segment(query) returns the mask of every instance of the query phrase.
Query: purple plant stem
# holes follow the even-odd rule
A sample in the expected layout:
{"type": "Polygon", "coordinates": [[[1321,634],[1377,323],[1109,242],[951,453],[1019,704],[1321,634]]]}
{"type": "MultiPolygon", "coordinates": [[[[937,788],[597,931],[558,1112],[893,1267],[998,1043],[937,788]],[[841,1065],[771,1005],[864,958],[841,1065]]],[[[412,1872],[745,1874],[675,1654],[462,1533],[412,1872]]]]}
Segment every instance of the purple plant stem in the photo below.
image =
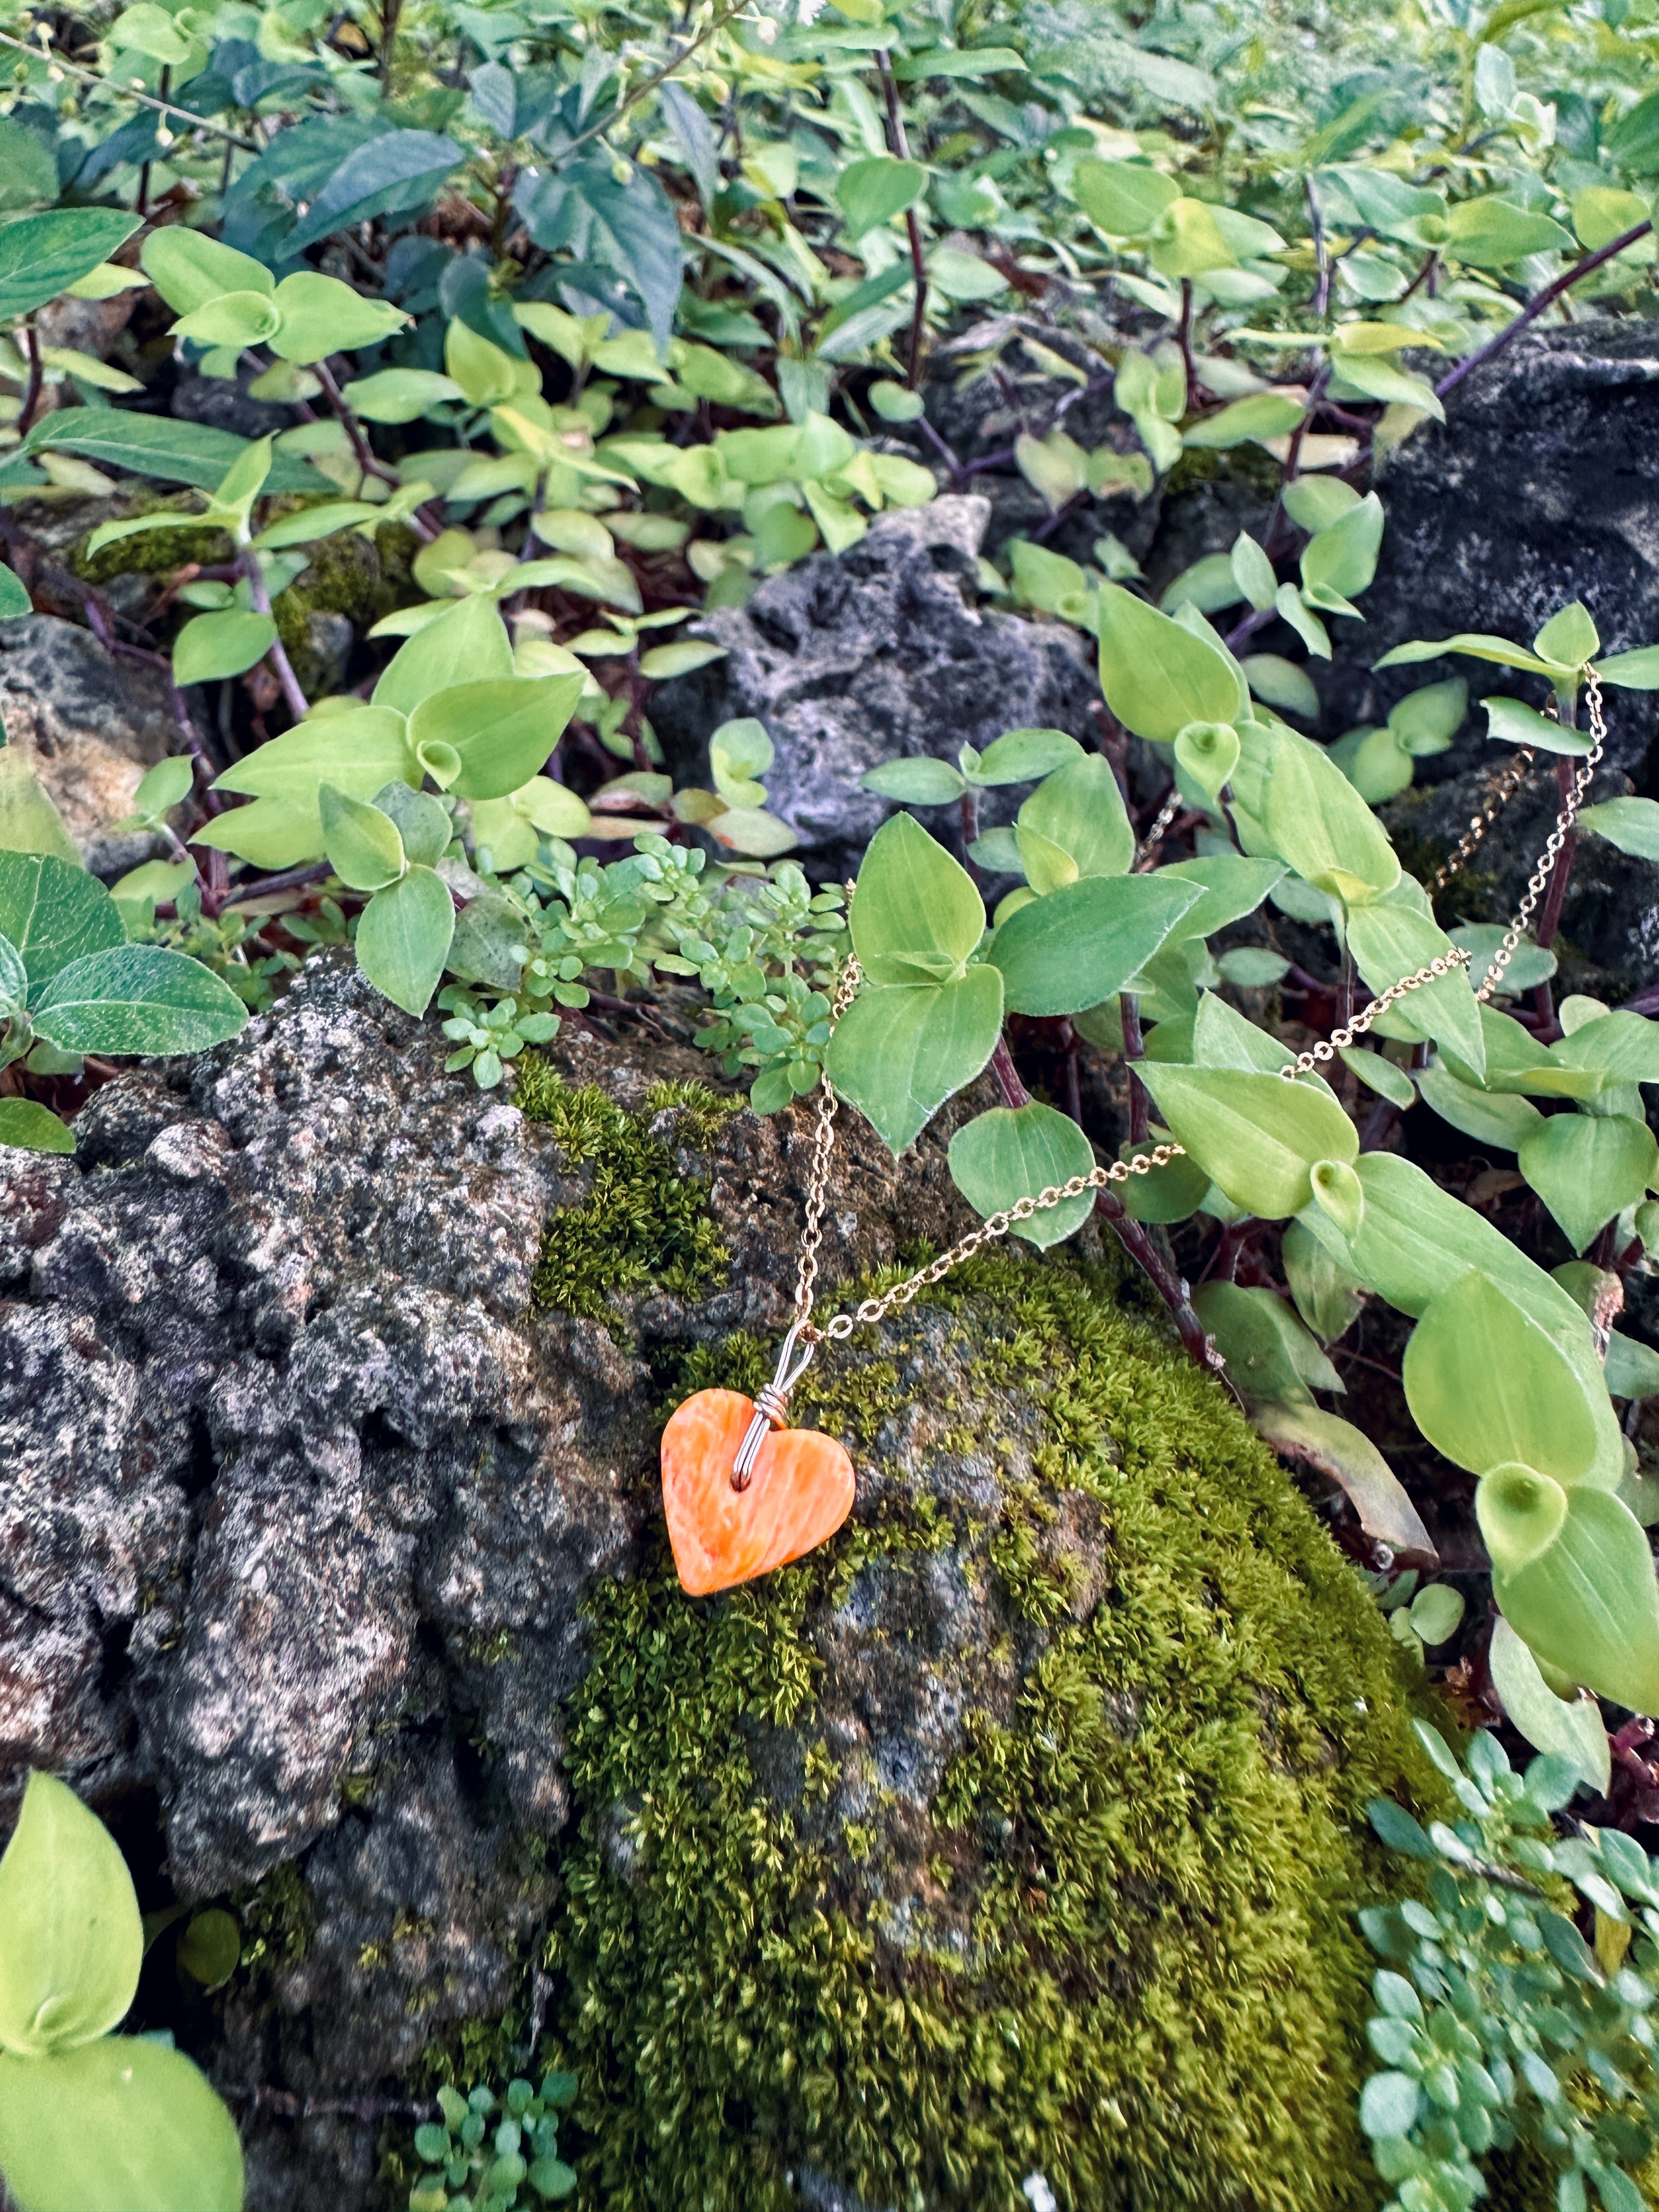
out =
{"type": "MultiPolygon", "coordinates": [[[[278,635],[274,637],[266,653],[295,722],[303,720],[308,712],[308,704],[278,635]]],[[[249,585],[250,593],[255,611],[271,617],[271,604],[258,555],[251,550],[244,550],[239,565],[249,585]]]]}
{"type": "Polygon", "coordinates": [[[1133,1063],[1144,1056],[1144,1045],[1139,1016],[1138,1000],[1129,993],[1120,994],[1120,1009],[1124,1042],[1123,1051],[1129,1074],[1130,1142],[1139,1145],[1146,1139],[1150,1127],[1150,1103],[1145,1088],[1133,1071],[1133,1063]]]}
{"type": "Polygon", "coordinates": [[[1443,398],[1470,374],[1506,348],[1518,334],[1579,282],[1653,230],[1653,222],[1646,220],[1581,259],[1527,302],[1518,315],[1474,352],[1455,365],[1434,387],[1437,396],[1443,398]]]}

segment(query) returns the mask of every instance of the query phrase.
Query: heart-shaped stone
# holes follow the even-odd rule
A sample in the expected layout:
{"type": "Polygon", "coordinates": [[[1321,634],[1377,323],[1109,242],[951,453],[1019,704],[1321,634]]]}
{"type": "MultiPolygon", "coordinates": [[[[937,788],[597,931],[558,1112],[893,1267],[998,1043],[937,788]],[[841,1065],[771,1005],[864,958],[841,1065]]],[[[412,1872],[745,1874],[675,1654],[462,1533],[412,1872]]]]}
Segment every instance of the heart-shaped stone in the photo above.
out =
{"type": "Polygon", "coordinates": [[[762,1443],[751,1481],[744,1490],[732,1488],[733,1459],[757,1408],[747,1395],[713,1388],[697,1392],[677,1410],[665,1426],[661,1448],[663,1495],[672,1547],[682,1584],[690,1595],[706,1595],[738,1585],[791,1562],[828,1539],[844,1522],[854,1504],[855,1486],[852,1460],[839,1441],[817,1431],[791,1429],[772,1431],[762,1443]]]}

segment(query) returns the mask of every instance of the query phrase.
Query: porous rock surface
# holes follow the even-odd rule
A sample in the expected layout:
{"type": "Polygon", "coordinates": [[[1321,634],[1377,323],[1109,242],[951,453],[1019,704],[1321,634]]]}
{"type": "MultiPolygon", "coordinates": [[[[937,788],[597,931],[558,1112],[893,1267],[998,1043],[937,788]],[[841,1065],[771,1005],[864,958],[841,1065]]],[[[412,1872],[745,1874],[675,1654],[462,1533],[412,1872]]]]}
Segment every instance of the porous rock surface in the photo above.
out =
{"type": "MultiPolygon", "coordinates": [[[[651,716],[683,781],[708,781],[708,738],[723,720],[754,715],[764,723],[776,750],[767,780],[769,808],[787,823],[817,874],[844,870],[893,809],[890,802],[860,790],[859,777],[878,764],[918,755],[954,761],[964,742],[981,749],[1017,727],[1055,726],[1084,739],[1097,688],[1084,640],[1070,627],[981,608],[976,562],[991,507],[984,498],[963,495],[883,517],[843,555],[817,554],[763,583],[740,609],[715,610],[696,628],[727,649],[726,659],[665,685],[653,696],[651,716]]],[[[1011,819],[1019,795],[988,792],[985,823],[1011,819]]],[[[948,842],[957,838],[951,809],[931,811],[928,823],[948,842]]]]}
{"type": "MultiPolygon", "coordinates": [[[[639,1117],[680,1183],[702,1177],[725,1254],[700,1290],[617,1291],[604,1320],[531,1310],[542,1228],[582,1215],[597,1164],[441,1065],[444,1042],[325,959],[240,1038],[194,1062],[122,1075],[79,1118],[74,1159],[0,1152],[0,1759],[10,1793],[30,1763],[65,1773],[127,1840],[160,1825],[159,1867],[180,1899],[228,1901],[245,1927],[244,1966],[174,2025],[234,2101],[249,2150],[249,2212],[386,2212],[408,2185],[376,2172],[410,2125],[352,2100],[430,2094],[426,2046],[526,2064],[536,2029],[584,2080],[573,2140],[591,2201],[618,2206],[1018,2206],[1024,2179],[1044,2171],[1067,2203],[1327,2209],[1328,2160],[1343,2160],[1346,2206],[1365,2171],[1352,2117],[1364,1961],[1346,1916],[1364,1872],[1358,1808],[1376,1788],[1410,1789],[1398,1652],[1311,1516],[1215,1388],[1116,1305],[1109,1279],[1017,1260],[811,1371],[796,1410],[847,1437],[860,1471],[856,1522],[825,1554],[733,1598],[690,1605],[665,1573],[654,1457],[665,1400],[697,1379],[754,1384],[788,1309],[811,1121],[651,1103],[653,1084],[708,1072],[694,1054],[566,1029],[551,1057],[639,1117]]],[[[933,1133],[899,1166],[848,1115],[825,1221],[824,1280],[861,1275],[967,1224],[933,1133]]]]}
{"type": "MultiPolygon", "coordinates": [[[[1589,609],[1608,653],[1659,641],[1659,323],[1594,317],[1568,327],[1526,333],[1447,395],[1445,425],[1425,422],[1389,456],[1376,481],[1388,520],[1376,578],[1360,600],[1366,623],[1334,625],[1343,665],[1326,694],[1335,726],[1382,720],[1392,701],[1419,684],[1455,672],[1469,678],[1472,698],[1498,690],[1539,701],[1536,681],[1468,659],[1365,674],[1372,660],[1403,641],[1485,630],[1526,644],[1558,606],[1577,598],[1589,609]]],[[[1643,695],[1624,695],[1610,720],[1609,764],[1639,777],[1654,726],[1643,695]]],[[[1423,764],[1419,777],[1433,782],[1487,757],[1484,716],[1475,710],[1454,751],[1423,764]]]]}
{"type": "Polygon", "coordinates": [[[31,615],[0,623],[0,719],[7,744],[19,747],[35,778],[52,799],[88,866],[97,875],[113,877],[165,848],[149,831],[114,833],[111,825],[131,813],[135,793],[145,771],[173,749],[177,735],[162,673],[137,662],[115,660],[88,629],[53,616],[31,615]]]}

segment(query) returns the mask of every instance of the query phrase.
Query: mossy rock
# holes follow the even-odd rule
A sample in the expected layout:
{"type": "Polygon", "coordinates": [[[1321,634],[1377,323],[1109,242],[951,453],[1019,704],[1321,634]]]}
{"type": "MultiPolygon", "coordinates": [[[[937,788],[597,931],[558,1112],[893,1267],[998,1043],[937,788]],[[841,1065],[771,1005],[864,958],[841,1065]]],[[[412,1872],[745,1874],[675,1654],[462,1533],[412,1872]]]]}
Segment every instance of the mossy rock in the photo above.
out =
{"type": "MultiPolygon", "coordinates": [[[[1355,2120],[1370,1959],[1352,1919],[1359,1902],[1397,1886],[1365,1827],[1368,1799],[1433,1789],[1407,1725],[1415,1676],[1352,1569],[1222,1390],[1126,1304],[1114,1269],[1010,1255],[980,1262],[853,1351],[830,1351],[797,1391],[794,1418],[842,1435],[859,1467],[855,1518],[824,1552],[723,1599],[688,1601],[666,1564],[589,1597],[592,1666],[564,1714],[575,1819],[558,1853],[564,1893],[549,1945],[561,2058],[580,2073],[584,2194],[611,2212],[777,2212],[798,2203],[1024,2212],[1036,2173],[1067,2212],[1357,2212],[1382,2195],[1355,2120]]],[[[684,1360],[679,1391],[717,1381],[753,1390],[765,1373],[762,1346],[742,1339],[684,1360]]]]}

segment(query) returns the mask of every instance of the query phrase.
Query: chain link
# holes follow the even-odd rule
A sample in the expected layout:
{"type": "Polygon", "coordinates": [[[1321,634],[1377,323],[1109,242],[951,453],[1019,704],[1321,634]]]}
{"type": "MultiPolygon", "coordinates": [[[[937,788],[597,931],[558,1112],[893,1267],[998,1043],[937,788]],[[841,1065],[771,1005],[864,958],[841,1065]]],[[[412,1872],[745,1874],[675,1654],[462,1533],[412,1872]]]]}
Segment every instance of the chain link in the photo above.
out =
{"type": "Polygon", "coordinates": [[[1591,745],[1572,778],[1565,799],[1522,901],[1474,995],[1483,1003],[1488,1002],[1498,988],[1576,824],[1578,811],[1601,759],[1607,735],[1600,678],[1593,668],[1585,672],[1591,745]]]}
{"type": "Polygon", "coordinates": [[[1132,872],[1143,872],[1153,866],[1163,840],[1184,803],[1177,787],[1170,792],[1138,849],[1133,863],[1132,872]]]}
{"type": "Polygon", "coordinates": [[[1497,772],[1489,786],[1483,810],[1472,817],[1460,842],[1438,871],[1429,887],[1431,896],[1437,896],[1460,872],[1479,846],[1503,808],[1526,780],[1535,761],[1535,752],[1530,747],[1520,750],[1504,768],[1497,772]]]}
{"type": "MultiPolygon", "coordinates": [[[[991,1215],[957,1244],[881,1296],[865,1299],[852,1311],[837,1314],[820,1328],[811,1320],[838,1102],[826,1066],[822,1073],[796,1292],[794,1334],[807,1345],[846,1340],[856,1328],[874,1323],[902,1308],[980,1250],[1037,1214],[1079,1196],[1126,1182],[1187,1154],[1179,1143],[1160,1144],[1128,1161],[1118,1160],[1018,1200],[1011,1207],[991,1215]]],[[[1475,994],[1484,1003],[1494,994],[1558,863],[1603,752],[1607,735],[1599,678],[1586,671],[1591,746],[1577,773],[1528,890],[1475,994]]],[[[1291,1082],[1331,1062],[1390,1008],[1410,994],[1470,964],[1469,951],[1456,947],[1393,984],[1333,1034],[1280,1067],[1280,1077],[1291,1082]]],[[[1528,774],[1534,757],[1529,748],[1517,755],[1435,883],[1437,890],[1463,865],[1501,806],[1528,774]]],[[[838,980],[830,1018],[832,1031],[856,994],[862,975],[857,958],[849,956],[838,980]]],[[[1149,831],[1142,854],[1152,853],[1181,802],[1173,793],[1149,831]]]]}

